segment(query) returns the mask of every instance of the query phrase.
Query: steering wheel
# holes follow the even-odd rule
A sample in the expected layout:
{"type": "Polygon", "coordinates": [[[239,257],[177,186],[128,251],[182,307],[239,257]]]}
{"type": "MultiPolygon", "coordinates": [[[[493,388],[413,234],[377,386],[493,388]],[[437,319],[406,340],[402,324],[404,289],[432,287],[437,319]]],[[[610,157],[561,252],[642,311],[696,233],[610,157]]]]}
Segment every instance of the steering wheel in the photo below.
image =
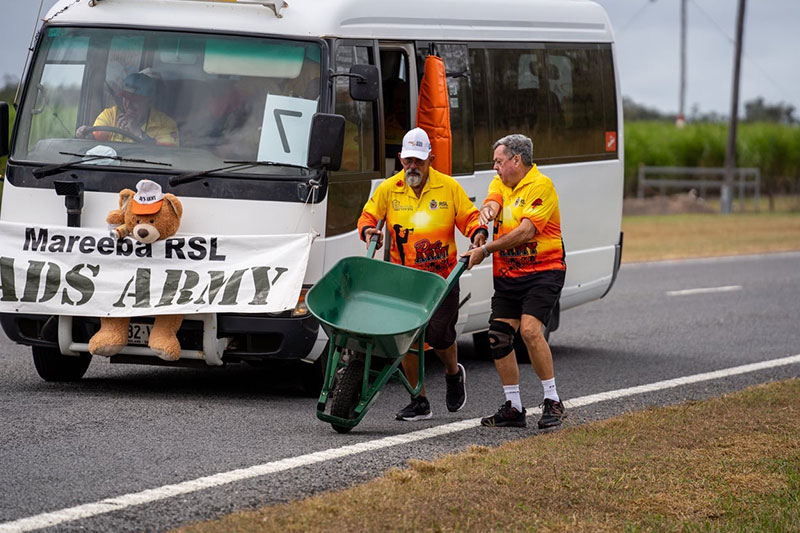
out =
{"type": "Polygon", "coordinates": [[[121,135],[134,141],[138,143],[144,143],[145,139],[142,137],[123,129],[115,127],[109,126],[91,126],[84,130],[88,133],[92,133],[97,131],[102,132],[107,132],[121,135]]]}

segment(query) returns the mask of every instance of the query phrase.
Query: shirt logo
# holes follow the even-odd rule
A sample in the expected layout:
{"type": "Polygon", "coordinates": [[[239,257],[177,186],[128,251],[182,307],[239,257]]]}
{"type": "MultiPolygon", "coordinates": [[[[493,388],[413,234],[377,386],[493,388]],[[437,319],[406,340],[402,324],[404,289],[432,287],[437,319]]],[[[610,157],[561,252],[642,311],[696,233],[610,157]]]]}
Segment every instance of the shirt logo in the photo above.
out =
{"type": "Polygon", "coordinates": [[[514,207],[516,207],[524,205],[524,201],[522,198],[518,197],[519,198],[516,198],[514,203],[514,207]]]}
{"type": "Polygon", "coordinates": [[[426,263],[434,261],[440,261],[446,259],[449,255],[449,244],[443,245],[442,241],[438,239],[435,243],[431,243],[429,239],[423,239],[414,243],[414,246],[416,254],[415,263],[418,264],[426,263]]]}
{"type": "Polygon", "coordinates": [[[440,201],[439,204],[439,208],[444,209],[448,208],[449,207],[447,202],[445,201],[440,201]]]}
{"type": "Polygon", "coordinates": [[[432,210],[436,210],[438,207],[438,205],[435,199],[432,199],[430,203],[430,209],[432,210]]]}
{"type": "Polygon", "coordinates": [[[413,206],[401,204],[398,200],[392,200],[392,209],[395,211],[412,211],[414,210],[413,206]]]}
{"type": "Polygon", "coordinates": [[[542,199],[541,198],[537,198],[537,199],[533,201],[532,206],[534,208],[542,205],[543,203],[542,199]]]}

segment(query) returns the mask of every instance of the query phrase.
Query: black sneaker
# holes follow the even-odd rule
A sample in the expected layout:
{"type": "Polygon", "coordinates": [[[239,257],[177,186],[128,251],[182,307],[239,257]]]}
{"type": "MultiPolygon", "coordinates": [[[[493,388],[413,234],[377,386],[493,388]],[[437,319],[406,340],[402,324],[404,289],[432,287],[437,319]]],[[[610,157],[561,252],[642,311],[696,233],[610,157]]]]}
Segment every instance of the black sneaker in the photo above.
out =
{"type": "Polygon", "coordinates": [[[563,419],[566,418],[566,410],[562,402],[549,399],[544,399],[542,405],[542,416],[538,422],[538,427],[541,429],[549,428],[561,425],[563,419]]]}
{"type": "Polygon", "coordinates": [[[481,426],[498,427],[526,427],[526,411],[523,407],[522,413],[511,405],[511,401],[506,401],[499,409],[496,414],[481,419],[481,426]]]}
{"type": "Polygon", "coordinates": [[[449,412],[456,412],[462,409],[466,402],[466,375],[464,366],[459,363],[457,373],[453,375],[445,375],[446,381],[446,405],[449,412]]]}
{"type": "Polygon", "coordinates": [[[412,399],[410,404],[397,413],[396,420],[412,421],[430,419],[432,415],[429,402],[427,398],[423,396],[419,396],[412,399]]]}

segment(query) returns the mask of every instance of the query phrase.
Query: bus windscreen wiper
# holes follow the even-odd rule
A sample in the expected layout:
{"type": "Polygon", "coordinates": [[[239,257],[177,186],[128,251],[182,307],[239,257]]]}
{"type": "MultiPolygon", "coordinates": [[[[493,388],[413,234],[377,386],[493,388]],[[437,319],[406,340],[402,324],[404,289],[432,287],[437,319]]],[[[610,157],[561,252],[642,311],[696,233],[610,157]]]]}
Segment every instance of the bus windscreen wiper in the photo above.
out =
{"type": "Polygon", "coordinates": [[[88,155],[72,152],[60,151],[59,154],[80,157],[82,159],[77,161],[72,161],[56,164],[44,166],[33,170],[33,177],[40,178],[55,174],[67,168],[84,163],[96,160],[105,159],[109,159],[122,162],[128,162],[168,166],[172,166],[171,163],[158,162],[135,158],[130,158],[114,155],[105,155],[101,154],[93,155],[88,155]]]}
{"type": "Polygon", "coordinates": [[[246,160],[225,160],[224,163],[228,164],[227,166],[199,171],[190,172],[177,175],[170,178],[169,183],[172,187],[180,184],[187,183],[218,172],[241,170],[257,166],[278,166],[302,169],[307,169],[306,166],[287,163],[282,163],[270,161],[246,160]]]}

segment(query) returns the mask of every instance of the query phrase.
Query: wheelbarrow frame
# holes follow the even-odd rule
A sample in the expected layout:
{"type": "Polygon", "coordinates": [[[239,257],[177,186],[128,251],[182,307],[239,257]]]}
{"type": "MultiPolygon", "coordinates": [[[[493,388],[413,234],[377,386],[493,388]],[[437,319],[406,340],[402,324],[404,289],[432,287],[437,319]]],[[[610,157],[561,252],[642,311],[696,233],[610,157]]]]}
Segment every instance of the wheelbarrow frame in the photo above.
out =
{"type": "MultiPolygon", "coordinates": [[[[414,342],[418,348],[410,348],[409,352],[418,354],[418,384],[414,388],[399,368],[404,356],[388,358],[373,353],[374,346],[373,342],[366,341],[366,351],[363,355],[364,370],[361,379],[361,389],[357,403],[352,409],[354,417],[350,418],[341,417],[325,412],[326,405],[331,394],[335,392],[335,383],[338,372],[345,371],[347,365],[350,361],[345,362],[343,357],[350,335],[342,333],[334,334],[330,341],[324,381],[318,402],[316,414],[319,419],[330,423],[338,432],[345,432],[359,424],[377,398],[385,385],[393,377],[398,378],[412,396],[417,396],[422,389],[424,380],[424,326],[414,342]],[[380,369],[372,369],[373,359],[385,361],[380,369]]],[[[349,357],[359,357],[358,352],[352,352],[349,357]]]]}
{"type": "MultiPolygon", "coordinates": [[[[385,336],[346,330],[328,320],[314,309],[314,288],[309,291],[306,302],[310,310],[319,320],[329,339],[329,343],[325,373],[316,409],[317,419],[330,423],[337,432],[346,433],[359,424],[388,381],[394,377],[400,381],[413,397],[418,395],[422,389],[424,381],[424,362],[425,330],[432,316],[450,292],[466,268],[468,258],[461,258],[444,282],[446,287],[440,292],[429,313],[408,343],[410,331],[397,334],[405,336],[403,346],[409,344],[409,348],[399,353],[382,347],[385,336]],[[418,383],[413,387],[399,368],[406,353],[415,353],[418,357],[418,383]],[[360,389],[356,398],[346,406],[347,416],[332,413],[338,407],[336,395],[356,392],[343,390],[343,387],[354,387],[353,379],[360,380],[360,389]],[[350,364],[356,360],[363,362],[363,374],[357,378],[351,374],[359,372],[358,365],[350,364]],[[330,400],[333,404],[330,412],[324,412],[330,400]]],[[[384,262],[372,258],[377,244],[377,235],[371,240],[366,257],[359,260],[384,262]]],[[[392,265],[392,268],[410,269],[400,265],[392,265]]],[[[424,271],[410,268],[419,276],[424,271]]],[[[326,276],[337,270],[338,263],[326,276]]],[[[344,258],[340,263],[356,259],[344,258]]],[[[434,277],[438,274],[425,273],[434,277]]]]}

